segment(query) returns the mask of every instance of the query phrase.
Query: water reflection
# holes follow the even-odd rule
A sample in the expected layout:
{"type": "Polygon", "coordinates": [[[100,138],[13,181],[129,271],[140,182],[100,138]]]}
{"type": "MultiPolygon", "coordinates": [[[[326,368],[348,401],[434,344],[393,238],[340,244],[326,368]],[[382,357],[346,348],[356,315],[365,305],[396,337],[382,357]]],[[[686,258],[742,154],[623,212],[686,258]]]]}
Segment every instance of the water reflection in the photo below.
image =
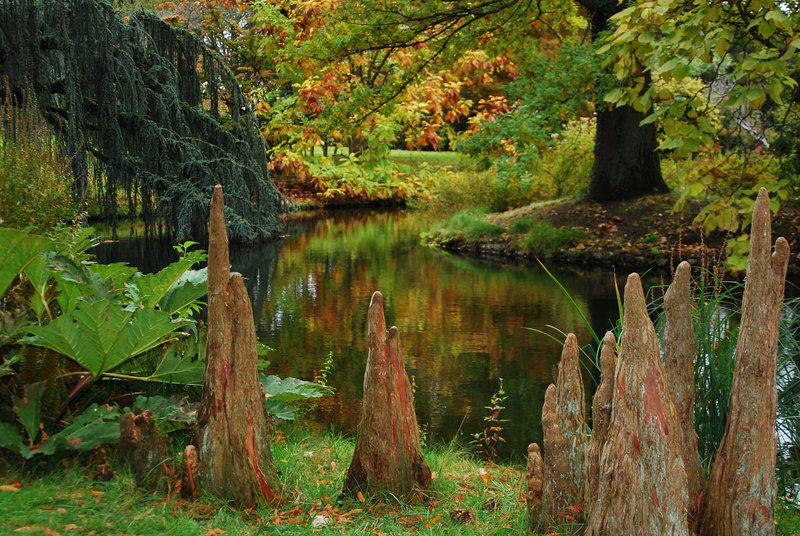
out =
{"type": "MultiPolygon", "coordinates": [[[[484,409],[502,377],[507,395],[503,455],[522,457],[529,441],[541,441],[540,416],[544,393],[560,356],[560,344],[527,328],[547,329],[548,324],[577,334],[580,343],[589,343],[592,338],[568,300],[540,268],[498,265],[449,255],[420,245],[419,233],[427,224],[417,215],[401,212],[345,212],[309,215],[291,222],[285,239],[275,243],[231,250],[232,269],[244,275],[252,298],[258,338],[273,349],[270,370],[278,375],[312,379],[331,352],[335,362],[330,380],[337,393],[322,403],[316,418],[341,430],[354,430],[358,422],[367,349],[366,334],[367,307],[373,290],[384,293],[387,324],[398,326],[407,369],[415,385],[418,420],[427,430],[429,441],[470,440],[470,435],[483,429],[484,409]]],[[[615,318],[617,310],[611,273],[555,273],[601,334],[615,318]]],[[[120,256],[99,255],[103,261],[123,259],[149,267],[143,258],[120,256]]],[[[155,248],[134,250],[152,260],[155,248]]],[[[588,391],[592,377],[586,373],[588,391]]]]}

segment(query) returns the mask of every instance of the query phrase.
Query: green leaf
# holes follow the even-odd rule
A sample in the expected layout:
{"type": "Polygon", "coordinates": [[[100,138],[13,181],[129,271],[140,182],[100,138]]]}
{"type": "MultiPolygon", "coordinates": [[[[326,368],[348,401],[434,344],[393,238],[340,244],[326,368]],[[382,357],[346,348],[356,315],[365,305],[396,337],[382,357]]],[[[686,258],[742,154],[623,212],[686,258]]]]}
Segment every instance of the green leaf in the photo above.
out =
{"type": "Polygon", "coordinates": [[[72,359],[91,372],[94,379],[136,356],[164,342],[172,332],[184,325],[186,321],[172,322],[168,313],[151,309],[137,310],[133,312],[122,309],[119,303],[99,302],[94,304],[83,303],[70,313],[61,316],[46,326],[35,326],[30,329],[32,336],[21,340],[21,343],[49,348],[72,359]]]}
{"type": "Polygon", "coordinates": [[[138,270],[134,267],[129,266],[127,263],[119,262],[121,263],[103,264],[94,264],[89,266],[89,270],[98,276],[100,281],[104,283],[111,283],[114,289],[122,289],[125,283],[129,281],[138,270]]]}
{"type": "Polygon", "coordinates": [[[22,438],[16,426],[6,423],[0,422],[0,448],[8,449],[21,455],[21,447],[24,447],[22,438]]]}
{"type": "Polygon", "coordinates": [[[122,413],[116,408],[108,406],[100,406],[93,404],[73,420],[73,423],[51,438],[57,451],[65,448],[83,452],[93,450],[98,444],[113,444],[119,442],[120,430],[118,419],[122,413]]]}
{"type": "Polygon", "coordinates": [[[138,273],[130,280],[129,285],[135,286],[142,305],[146,308],[150,308],[154,307],[162,301],[173,286],[177,284],[188,270],[204,256],[203,252],[193,250],[177,261],[169,265],[158,272],[153,274],[144,274],[138,273]]]}
{"type": "Polygon", "coordinates": [[[159,309],[167,312],[171,314],[177,313],[198,300],[207,294],[207,267],[200,270],[187,270],[168,291],[158,304],[159,309]]]}
{"type": "Polygon", "coordinates": [[[41,419],[41,404],[46,388],[46,382],[38,382],[33,384],[28,384],[24,386],[24,394],[22,398],[12,397],[13,404],[12,409],[17,416],[20,423],[23,427],[28,435],[29,440],[32,444],[39,435],[41,419]]]}
{"type": "Polygon", "coordinates": [[[323,387],[318,384],[290,377],[282,379],[276,376],[272,375],[265,377],[262,375],[260,379],[265,391],[268,400],[283,402],[290,402],[312,398],[318,398],[323,396],[321,389],[323,387]]]}
{"type": "Polygon", "coordinates": [[[3,296],[12,282],[34,258],[54,248],[52,241],[46,238],[23,231],[7,228],[0,228],[0,249],[3,253],[4,259],[0,266],[0,297],[3,296]]]}

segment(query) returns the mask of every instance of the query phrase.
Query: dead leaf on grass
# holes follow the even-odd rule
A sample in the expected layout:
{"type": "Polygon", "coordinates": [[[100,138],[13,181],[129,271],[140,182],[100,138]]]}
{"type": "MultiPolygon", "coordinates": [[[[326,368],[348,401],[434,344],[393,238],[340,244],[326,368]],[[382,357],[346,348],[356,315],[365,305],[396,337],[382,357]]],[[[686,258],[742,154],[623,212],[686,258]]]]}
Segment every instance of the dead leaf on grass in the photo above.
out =
{"type": "Polygon", "coordinates": [[[65,531],[76,530],[81,530],[81,527],[77,526],[79,525],[71,524],[67,524],[64,528],[65,531]]]}
{"type": "Polygon", "coordinates": [[[206,531],[205,536],[216,536],[227,533],[223,530],[218,528],[211,528],[206,531]]]}
{"type": "Polygon", "coordinates": [[[17,487],[13,485],[0,485],[0,491],[9,492],[15,492],[19,491],[19,487],[17,487]]]}
{"type": "Polygon", "coordinates": [[[46,527],[42,527],[35,525],[23,525],[15,530],[15,532],[41,532],[47,536],[60,536],[60,533],[52,529],[46,527]]]}

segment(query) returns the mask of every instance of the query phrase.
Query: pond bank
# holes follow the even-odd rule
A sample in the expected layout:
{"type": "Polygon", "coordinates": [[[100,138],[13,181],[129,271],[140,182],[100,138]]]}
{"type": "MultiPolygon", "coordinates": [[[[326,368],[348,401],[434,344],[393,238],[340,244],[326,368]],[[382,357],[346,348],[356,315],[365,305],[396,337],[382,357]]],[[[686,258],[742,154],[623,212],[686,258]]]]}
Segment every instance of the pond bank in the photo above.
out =
{"type": "MultiPolygon", "coordinates": [[[[482,216],[483,221],[493,225],[483,235],[459,229],[445,223],[424,235],[424,242],[445,250],[494,260],[535,263],[537,258],[548,264],[588,266],[628,271],[649,270],[667,273],[683,259],[694,265],[715,269],[726,262],[725,245],[729,235],[723,232],[704,233],[701,224],[693,222],[703,205],[696,201],[690,201],[681,213],[672,210],[677,197],[668,194],[649,196],[635,200],[603,204],[569,199],[534,204],[507,212],[482,216]],[[531,237],[544,221],[555,230],[571,230],[567,240],[558,240],[558,233],[540,233],[541,241],[531,237]]],[[[787,279],[796,283],[800,282],[800,202],[793,200],[783,202],[777,215],[773,216],[773,240],[782,235],[790,241],[791,253],[787,279]]],[[[743,277],[743,272],[729,275],[743,277]]]]}

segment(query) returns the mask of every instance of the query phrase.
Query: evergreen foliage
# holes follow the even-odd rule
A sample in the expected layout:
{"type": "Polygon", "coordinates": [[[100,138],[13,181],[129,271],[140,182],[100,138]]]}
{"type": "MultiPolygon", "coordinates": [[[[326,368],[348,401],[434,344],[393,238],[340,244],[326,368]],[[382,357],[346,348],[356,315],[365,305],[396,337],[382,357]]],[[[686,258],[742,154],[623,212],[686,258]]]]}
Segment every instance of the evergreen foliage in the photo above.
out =
{"type": "Polygon", "coordinates": [[[10,90],[0,93],[0,97],[22,102],[27,87],[31,87],[47,118],[63,139],[72,163],[74,201],[83,206],[90,172],[103,184],[103,211],[111,226],[116,229],[118,191],[124,191],[133,215],[139,207],[149,235],[165,232],[178,240],[204,235],[213,185],[223,184],[228,202],[226,218],[232,239],[251,241],[276,236],[284,201],[268,177],[266,152],[252,112],[234,74],[195,35],[169,26],[154,15],[142,12],[121,17],[106,0],[46,0],[39,2],[0,1],[0,76],[7,77],[10,90]]]}

